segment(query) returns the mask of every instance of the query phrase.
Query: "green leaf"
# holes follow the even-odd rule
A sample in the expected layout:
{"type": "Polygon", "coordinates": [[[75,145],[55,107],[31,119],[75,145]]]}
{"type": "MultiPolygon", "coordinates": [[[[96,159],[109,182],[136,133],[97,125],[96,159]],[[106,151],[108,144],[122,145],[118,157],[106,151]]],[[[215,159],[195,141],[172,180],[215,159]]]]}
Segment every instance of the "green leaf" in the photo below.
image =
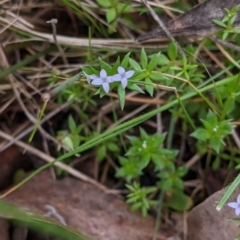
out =
{"type": "Polygon", "coordinates": [[[210,139],[210,145],[218,154],[220,150],[220,149],[223,144],[221,137],[214,137],[210,139]]]}
{"type": "Polygon", "coordinates": [[[102,145],[102,146],[98,148],[96,155],[98,160],[101,161],[106,157],[107,150],[105,145],[102,145]]]}
{"type": "MultiPolygon", "coordinates": [[[[157,187],[149,187],[145,189],[145,193],[148,194],[152,193],[156,191],[157,191],[157,187]]],[[[154,202],[155,202],[155,201],[154,200],[154,202]]]]}
{"type": "Polygon", "coordinates": [[[116,21],[111,21],[113,22],[109,23],[109,27],[107,31],[108,31],[109,34],[111,34],[115,32],[118,24],[118,21],[114,20],[116,21]]]}
{"type": "Polygon", "coordinates": [[[148,163],[149,165],[151,155],[148,153],[146,153],[142,155],[141,158],[140,162],[140,166],[143,170],[147,165],[148,167],[148,163]]]}
{"type": "Polygon", "coordinates": [[[231,26],[232,26],[236,19],[237,15],[234,15],[230,20],[230,22],[231,26]]]}
{"type": "Polygon", "coordinates": [[[117,152],[116,153],[120,151],[119,147],[117,146],[118,145],[112,142],[111,142],[107,144],[107,149],[108,147],[109,151],[113,152],[117,152]]]}
{"type": "Polygon", "coordinates": [[[116,61],[112,67],[111,72],[110,70],[109,75],[113,75],[116,74],[118,68],[121,64],[120,63],[120,57],[118,57],[116,61]]]}
{"type": "Polygon", "coordinates": [[[160,189],[164,191],[168,191],[168,190],[172,189],[172,180],[170,179],[166,179],[168,180],[162,180],[158,182],[158,185],[160,189]]]}
{"type": "Polygon", "coordinates": [[[107,8],[111,7],[111,1],[109,0],[96,0],[99,5],[105,8],[107,8]]]}
{"type": "Polygon", "coordinates": [[[238,34],[240,34],[240,29],[238,28],[234,28],[233,31],[238,34]]]}
{"type": "Polygon", "coordinates": [[[132,145],[137,145],[139,142],[140,141],[138,137],[132,136],[127,136],[127,137],[130,141],[132,145]]]}
{"type": "Polygon", "coordinates": [[[76,129],[76,124],[72,116],[73,115],[69,115],[68,120],[68,125],[71,132],[74,133],[76,129]]]}
{"type": "Polygon", "coordinates": [[[213,161],[212,168],[214,170],[218,170],[220,168],[221,160],[219,156],[216,156],[215,160],[213,161]]]}
{"type": "Polygon", "coordinates": [[[168,47],[168,55],[169,57],[172,61],[176,60],[178,54],[178,50],[176,44],[173,42],[171,42],[168,47]]]}
{"type": "Polygon", "coordinates": [[[145,209],[149,209],[149,207],[150,207],[147,199],[145,198],[147,197],[143,197],[142,200],[143,205],[145,209]]]}
{"type": "Polygon", "coordinates": [[[123,59],[121,63],[121,65],[125,70],[127,68],[129,60],[129,55],[130,57],[131,52],[130,52],[126,54],[123,59]]]}
{"type": "Polygon", "coordinates": [[[164,76],[162,73],[159,72],[155,73],[156,72],[152,73],[151,72],[150,79],[157,81],[165,81],[169,80],[169,78],[164,76]]]}
{"type": "Polygon", "coordinates": [[[68,148],[68,149],[73,150],[74,149],[74,145],[72,139],[68,136],[67,136],[62,140],[62,144],[68,148]]]}
{"type": "Polygon", "coordinates": [[[135,71],[142,71],[142,69],[140,65],[134,60],[131,58],[129,58],[129,63],[135,71]]]}
{"type": "Polygon", "coordinates": [[[187,210],[191,208],[193,204],[193,202],[191,198],[187,195],[183,193],[184,192],[178,190],[174,190],[172,194],[166,195],[166,202],[167,206],[177,211],[181,211],[182,212],[187,210]]]}
{"type": "Polygon", "coordinates": [[[176,178],[173,180],[173,184],[175,188],[179,189],[183,189],[183,182],[180,178],[176,178]]]}
{"type": "Polygon", "coordinates": [[[127,87],[129,87],[127,88],[131,90],[134,91],[144,94],[144,92],[138,85],[129,83],[127,87]]]}
{"type": "Polygon", "coordinates": [[[166,179],[169,178],[169,172],[165,171],[161,171],[158,175],[158,177],[162,179],[166,179]]]}
{"type": "Polygon", "coordinates": [[[159,57],[161,53],[160,52],[156,54],[151,58],[151,59],[148,65],[148,70],[149,72],[153,71],[156,67],[157,66],[159,57]]]}
{"type": "Polygon", "coordinates": [[[125,13],[130,11],[131,9],[131,7],[127,4],[119,3],[118,1],[117,8],[119,13],[125,12],[123,13],[125,13]]]}
{"type": "Polygon", "coordinates": [[[149,137],[146,131],[142,128],[140,128],[140,132],[141,140],[147,140],[149,137]]]}
{"type": "Polygon", "coordinates": [[[105,62],[99,57],[99,64],[101,69],[105,69],[108,74],[112,69],[112,68],[109,64],[105,62]]]}
{"type": "Polygon", "coordinates": [[[147,215],[147,209],[143,206],[142,205],[141,212],[143,217],[145,218],[147,215]]]}
{"type": "Polygon", "coordinates": [[[224,31],[222,38],[222,40],[224,40],[228,37],[229,33],[228,31],[224,31]]]}
{"type": "Polygon", "coordinates": [[[108,24],[109,23],[113,22],[116,18],[117,17],[117,13],[115,8],[111,8],[107,11],[106,16],[108,24]]]}
{"type": "Polygon", "coordinates": [[[118,95],[121,108],[122,111],[124,109],[125,99],[126,96],[125,89],[124,90],[121,84],[119,84],[118,87],[118,95]]]}
{"type": "Polygon", "coordinates": [[[140,56],[140,59],[141,65],[143,69],[147,69],[148,65],[148,61],[146,53],[144,49],[145,48],[142,48],[140,56]]]}
{"type": "Polygon", "coordinates": [[[126,203],[131,204],[129,203],[134,203],[134,202],[138,201],[138,196],[134,196],[136,195],[130,197],[131,194],[130,193],[127,197],[129,198],[126,200],[126,203]]]}
{"type": "Polygon", "coordinates": [[[222,27],[225,28],[228,26],[221,21],[216,19],[211,20],[217,25],[222,27]]]}
{"type": "Polygon", "coordinates": [[[134,192],[135,190],[135,189],[132,185],[128,184],[125,184],[125,185],[130,191],[134,192]]]}
{"type": "Polygon", "coordinates": [[[133,204],[130,209],[132,210],[130,211],[135,211],[141,208],[142,204],[141,202],[137,202],[133,204]]]}
{"type": "Polygon", "coordinates": [[[148,78],[146,78],[145,81],[146,85],[145,83],[145,88],[146,90],[150,95],[152,97],[154,92],[154,88],[152,84],[152,81],[148,78]]]}
{"type": "Polygon", "coordinates": [[[159,58],[158,59],[158,63],[160,66],[164,66],[169,64],[170,62],[168,58],[163,54],[160,54],[159,58]]]}
{"type": "Polygon", "coordinates": [[[179,177],[181,177],[185,176],[188,171],[188,168],[185,166],[181,166],[177,169],[177,173],[179,177]]]}
{"type": "Polygon", "coordinates": [[[208,122],[213,126],[217,124],[218,119],[216,114],[210,110],[209,109],[207,116],[207,122],[208,122]]]}
{"type": "Polygon", "coordinates": [[[198,129],[191,134],[190,135],[190,136],[194,137],[199,140],[204,141],[205,141],[210,138],[210,134],[206,129],[200,128],[198,129]]]}

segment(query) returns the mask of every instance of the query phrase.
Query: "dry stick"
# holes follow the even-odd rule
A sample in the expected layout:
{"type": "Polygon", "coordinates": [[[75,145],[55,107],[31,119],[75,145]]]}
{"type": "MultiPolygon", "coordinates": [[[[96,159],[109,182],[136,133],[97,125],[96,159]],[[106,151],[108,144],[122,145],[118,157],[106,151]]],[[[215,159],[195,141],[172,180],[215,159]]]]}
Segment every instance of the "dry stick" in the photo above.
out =
{"type": "MultiPolygon", "coordinates": [[[[108,39],[104,38],[106,39],[91,39],[91,43],[93,47],[98,48],[105,48],[112,49],[116,51],[116,49],[120,49],[129,50],[129,47],[137,48],[141,48],[142,46],[143,45],[137,43],[135,40],[131,39],[108,39]]],[[[36,37],[37,41],[42,41],[46,42],[55,43],[52,34],[44,33],[33,30],[32,28],[27,25],[18,21],[14,23],[12,27],[15,29],[17,29],[33,35],[36,37]]],[[[70,37],[66,36],[58,35],[58,42],[59,44],[68,45],[74,46],[89,47],[89,38],[70,37]]],[[[0,24],[8,24],[12,19],[15,15],[12,13],[6,12],[6,17],[5,15],[3,19],[0,15],[0,24]]],[[[161,47],[161,48],[166,46],[165,44],[157,45],[157,46],[161,47]]],[[[148,48],[156,48],[156,46],[148,45],[148,48]]],[[[159,42],[159,38],[157,41],[159,42]]]]}
{"type": "Polygon", "coordinates": [[[222,39],[218,39],[215,37],[209,37],[209,40],[210,38],[213,42],[217,42],[224,46],[228,47],[229,48],[240,52],[240,47],[237,46],[233,44],[226,41],[220,40],[222,39]]]}
{"type": "MultiPolygon", "coordinates": [[[[10,142],[3,146],[0,150],[1,153],[3,151],[12,145],[16,143],[15,142],[26,136],[28,134],[33,130],[35,126],[33,126],[35,125],[31,126],[17,136],[13,138],[10,142]]],[[[48,114],[40,121],[39,125],[43,124],[45,122],[54,116],[59,112],[63,110],[65,108],[69,106],[69,103],[66,103],[61,106],[57,108],[53,111],[48,114]]]]}
{"type": "Polygon", "coordinates": [[[21,6],[23,2],[23,0],[20,0],[19,5],[18,4],[17,9],[16,18],[6,26],[4,27],[3,28],[0,32],[0,35],[9,28],[16,22],[17,22],[18,18],[19,18],[20,10],[21,6]]]}
{"type": "MultiPolygon", "coordinates": [[[[28,110],[24,104],[20,96],[20,94],[16,86],[17,84],[16,83],[15,76],[14,78],[13,74],[9,74],[9,76],[8,77],[11,84],[16,98],[23,111],[27,117],[33,124],[37,124],[37,127],[38,129],[42,134],[43,135],[49,138],[51,138],[51,136],[40,126],[38,121],[28,110]]],[[[0,56],[4,65],[7,66],[8,66],[8,63],[5,55],[2,48],[0,48],[0,56]]]]}
{"type": "Polygon", "coordinates": [[[58,21],[57,19],[52,19],[48,21],[47,22],[47,23],[51,23],[51,24],[53,31],[53,35],[54,41],[59,51],[63,61],[65,65],[68,65],[68,62],[64,54],[63,50],[57,40],[57,31],[55,23],[56,25],[58,21]]]}
{"type": "Polygon", "coordinates": [[[224,49],[220,43],[216,42],[215,41],[216,45],[223,55],[233,64],[240,69],[240,65],[236,62],[234,60],[230,54],[224,49]]]}
{"type": "Polygon", "coordinates": [[[178,48],[178,50],[182,57],[185,57],[185,53],[184,52],[178,43],[171,34],[168,30],[165,25],[153,10],[149,4],[146,0],[141,0],[146,6],[150,12],[155,21],[156,21],[163,30],[169,39],[175,43],[178,48]]]}
{"type": "MultiPolygon", "coordinates": [[[[99,183],[93,179],[82,173],[76,170],[61,162],[55,162],[54,165],[58,167],[67,172],[73,176],[81,180],[92,184],[93,185],[106,192],[109,192],[114,193],[114,191],[112,190],[107,189],[107,188],[99,183]]],[[[53,162],[55,159],[52,157],[46,154],[35,148],[20,141],[15,141],[15,144],[20,147],[31,153],[36,156],[48,162],[53,162]]],[[[11,141],[14,139],[9,135],[0,130],[0,137],[1,137],[9,141],[11,141]]],[[[13,187],[5,193],[4,194],[0,196],[0,198],[6,197],[6,196],[21,186],[16,185],[18,186],[13,187]]],[[[42,167],[35,171],[39,171],[43,170],[42,167]]]]}

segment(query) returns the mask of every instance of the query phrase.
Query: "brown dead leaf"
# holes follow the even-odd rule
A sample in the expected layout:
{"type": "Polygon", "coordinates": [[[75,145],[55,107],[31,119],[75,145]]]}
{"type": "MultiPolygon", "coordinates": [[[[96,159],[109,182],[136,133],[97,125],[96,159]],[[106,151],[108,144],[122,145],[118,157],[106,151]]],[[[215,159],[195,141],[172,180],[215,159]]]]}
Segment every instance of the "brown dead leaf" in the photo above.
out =
{"type": "MultiPolygon", "coordinates": [[[[217,204],[227,189],[222,189],[212,195],[203,202],[191,210],[188,216],[188,240],[234,240],[239,233],[238,224],[230,219],[236,217],[234,210],[225,205],[221,211],[217,211],[216,208],[217,204]]],[[[237,197],[240,192],[240,187],[238,187],[228,202],[235,202],[237,197]]]]}
{"type": "MultiPolygon", "coordinates": [[[[120,196],[105,193],[91,184],[68,177],[57,181],[52,179],[49,173],[46,171],[39,174],[6,198],[13,203],[21,206],[42,215],[49,213],[51,208],[56,210],[58,216],[53,214],[52,216],[56,221],[61,222],[74,229],[94,239],[103,240],[148,240],[152,239],[152,235],[155,223],[155,221],[150,215],[144,220],[139,213],[129,213],[129,207],[120,196]]],[[[156,240],[161,240],[176,239],[173,231],[162,226],[157,236],[156,240]]]]}
{"type": "MultiPolygon", "coordinates": [[[[240,4],[240,0],[209,0],[205,2],[194,7],[190,10],[184,14],[177,18],[167,23],[166,26],[168,30],[173,37],[182,36],[205,36],[212,33],[217,31],[220,29],[217,25],[213,23],[212,19],[217,19],[221,20],[226,14],[224,8],[230,9],[239,4],[240,4]]],[[[165,32],[160,28],[159,28],[140,36],[136,39],[141,42],[149,39],[156,38],[166,37],[165,32]]],[[[234,25],[240,25],[240,13],[238,12],[236,20],[234,25]]]]}

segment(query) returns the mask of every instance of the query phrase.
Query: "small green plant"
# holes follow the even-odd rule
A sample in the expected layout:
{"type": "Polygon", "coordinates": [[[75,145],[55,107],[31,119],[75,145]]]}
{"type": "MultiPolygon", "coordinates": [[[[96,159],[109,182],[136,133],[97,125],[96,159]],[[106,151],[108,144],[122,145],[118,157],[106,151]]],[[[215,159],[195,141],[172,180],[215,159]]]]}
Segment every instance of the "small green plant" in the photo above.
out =
{"type": "Polygon", "coordinates": [[[214,112],[210,111],[209,111],[207,115],[206,120],[201,119],[201,120],[203,124],[204,128],[199,128],[192,133],[191,136],[195,137],[197,139],[201,142],[207,144],[211,147],[212,147],[218,154],[221,148],[221,147],[225,146],[225,144],[223,140],[223,136],[230,134],[233,128],[229,123],[229,121],[225,120],[218,120],[218,118],[214,112]]]}
{"type": "Polygon", "coordinates": [[[57,139],[68,149],[69,149],[69,151],[74,149],[80,145],[80,143],[83,139],[80,134],[83,128],[83,126],[81,125],[77,125],[76,123],[71,115],[69,115],[68,120],[68,124],[69,130],[64,130],[58,131],[57,139]]]}
{"type": "Polygon", "coordinates": [[[157,203],[158,202],[154,200],[150,200],[146,197],[150,194],[156,191],[158,189],[155,187],[148,187],[150,188],[141,187],[140,184],[134,181],[132,185],[128,184],[126,184],[126,187],[132,192],[127,195],[127,203],[132,204],[131,207],[131,211],[141,210],[142,216],[145,217],[147,216],[147,213],[151,206],[155,206],[157,203]]]}
{"type": "Polygon", "coordinates": [[[179,152],[173,149],[169,150],[162,147],[166,134],[157,134],[149,135],[142,129],[140,129],[140,137],[130,136],[128,137],[131,145],[125,155],[126,157],[119,157],[120,167],[116,173],[116,177],[124,177],[129,182],[138,178],[144,171],[148,167],[153,166],[156,176],[159,180],[153,188],[149,188],[149,191],[144,188],[141,188],[139,184],[133,183],[133,187],[131,190],[133,193],[133,189],[139,194],[137,199],[134,194],[127,196],[132,198],[127,202],[133,204],[131,209],[141,209],[143,216],[150,206],[154,205],[155,201],[149,202],[152,203],[147,205],[146,193],[150,193],[157,189],[163,192],[166,192],[172,196],[167,199],[166,204],[171,206],[174,209],[181,211],[185,209],[190,199],[183,192],[183,184],[182,177],[186,174],[188,169],[185,167],[176,168],[174,160],[179,152]],[[179,199],[179,198],[184,199],[180,204],[173,201],[173,196],[179,199]]]}
{"type": "Polygon", "coordinates": [[[223,32],[222,36],[222,40],[224,40],[228,37],[230,33],[240,33],[240,29],[233,26],[234,23],[236,19],[238,10],[239,10],[240,5],[237,5],[231,9],[224,9],[226,12],[227,13],[225,17],[221,20],[214,19],[213,22],[224,29],[223,32]]]}
{"type": "Polygon", "coordinates": [[[186,174],[188,170],[188,168],[184,166],[182,166],[176,169],[175,165],[173,165],[173,167],[170,171],[169,169],[165,169],[162,171],[160,171],[157,175],[160,180],[157,184],[159,188],[165,191],[168,191],[174,189],[178,189],[183,190],[183,183],[182,176],[183,178],[186,174]]]}
{"type": "MultiPolygon", "coordinates": [[[[120,3],[120,1],[118,0],[97,0],[97,2],[101,7],[106,9],[106,19],[107,21],[110,25],[112,29],[116,29],[117,25],[117,20],[122,13],[127,13],[130,11],[130,7],[128,2],[126,3],[120,3]]],[[[109,29],[110,33],[112,33],[112,31],[113,30],[109,29]]]]}
{"type": "Polygon", "coordinates": [[[128,137],[130,142],[132,146],[128,150],[125,155],[125,156],[129,158],[120,158],[120,162],[121,166],[118,170],[116,174],[117,177],[126,177],[127,180],[130,181],[137,177],[136,175],[144,170],[150,163],[150,162],[154,164],[156,170],[168,169],[172,169],[174,165],[173,160],[178,152],[174,150],[168,150],[161,147],[166,136],[166,134],[154,134],[150,136],[142,129],[140,129],[140,137],[130,136],[128,137]]]}

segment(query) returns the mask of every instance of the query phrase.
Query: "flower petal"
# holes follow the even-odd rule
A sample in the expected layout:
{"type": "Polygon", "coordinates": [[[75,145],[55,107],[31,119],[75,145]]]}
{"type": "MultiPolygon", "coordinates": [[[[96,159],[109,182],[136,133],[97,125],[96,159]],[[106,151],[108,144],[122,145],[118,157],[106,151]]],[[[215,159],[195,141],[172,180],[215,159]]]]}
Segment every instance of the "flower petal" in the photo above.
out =
{"type": "Polygon", "coordinates": [[[231,202],[227,204],[229,207],[237,209],[238,208],[238,204],[235,202],[231,202]]]}
{"type": "Polygon", "coordinates": [[[100,72],[100,77],[102,78],[106,78],[107,77],[107,73],[106,73],[105,69],[102,69],[100,72]]]}
{"type": "Polygon", "coordinates": [[[121,81],[122,77],[120,74],[116,74],[111,77],[112,81],[112,82],[117,81],[121,81]]]}
{"type": "Polygon", "coordinates": [[[240,193],[237,198],[237,202],[240,207],[240,193]]]}
{"type": "Polygon", "coordinates": [[[94,74],[92,75],[87,76],[92,80],[97,79],[95,78],[100,78],[94,74]]]}
{"type": "Polygon", "coordinates": [[[125,77],[129,78],[133,76],[134,75],[134,71],[132,70],[125,72],[125,77]]]}
{"type": "Polygon", "coordinates": [[[127,85],[128,81],[127,82],[127,78],[123,78],[121,81],[122,87],[125,89],[127,85]]]}
{"type": "Polygon", "coordinates": [[[119,66],[118,69],[118,73],[120,74],[124,74],[125,73],[125,69],[123,67],[119,66]]]}
{"type": "Polygon", "coordinates": [[[96,86],[101,85],[103,84],[103,80],[100,78],[98,77],[94,79],[91,83],[93,85],[98,85],[96,86]]]}
{"type": "Polygon", "coordinates": [[[108,93],[110,88],[109,87],[109,83],[105,82],[103,82],[102,86],[106,94],[107,93],[108,93]]]}
{"type": "Polygon", "coordinates": [[[238,217],[240,214],[240,208],[236,208],[235,211],[235,213],[238,217]]]}
{"type": "Polygon", "coordinates": [[[91,81],[90,75],[86,74],[83,70],[84,77],[85,76],[88,83],[89,85],[91,81]]]}
{"type": "Polygon", "coordinates": [[[113,80],[112,76],[108,76],[106,80],[106,82],[111,83],[113,82],[113,80]]]}

